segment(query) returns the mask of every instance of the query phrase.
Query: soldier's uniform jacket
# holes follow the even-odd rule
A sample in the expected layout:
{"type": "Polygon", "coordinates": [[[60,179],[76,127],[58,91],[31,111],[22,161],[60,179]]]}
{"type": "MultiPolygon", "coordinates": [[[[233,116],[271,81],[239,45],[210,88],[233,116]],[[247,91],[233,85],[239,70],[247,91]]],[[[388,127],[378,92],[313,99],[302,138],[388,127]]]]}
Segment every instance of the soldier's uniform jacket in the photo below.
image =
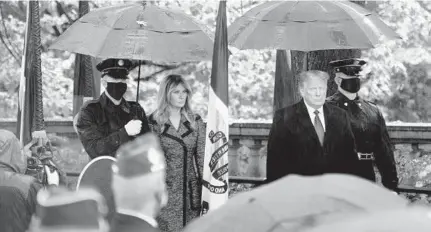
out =
{"type": "Polygon", "coordinates": [[[138,136],[150,131],[147,118],[144,110],[138,103],[124,100],[117,106],[103,93],[99,99],[88,101],[81,109],[78,116],[77,115],[76,127],[79,137],[87,153],[92,159],[99,156],[110,156],[115,157],[115,154],[119,146],[135,138],[128,135],[124,127],[131,119],[138,119],[142,121],[141,133],[138,136]]]}
{"type": "Polygon", "coordinates": [[[376,105],[368,101],[366,101],[358,97],[352,101],[341,93],[338,92],[327,99],[328,103],[335,105],[347,111],[351,121],[351,126],[355,139],[359,159],[356,172],[361,177],[374,181],[376,179],[373,167],[373,159],[382,177],[382,182],[384,186],[390,189],[395,189],[398,183],[398,179],[392,146],[389,135],[387,131],[384,119],[376,105]]]}

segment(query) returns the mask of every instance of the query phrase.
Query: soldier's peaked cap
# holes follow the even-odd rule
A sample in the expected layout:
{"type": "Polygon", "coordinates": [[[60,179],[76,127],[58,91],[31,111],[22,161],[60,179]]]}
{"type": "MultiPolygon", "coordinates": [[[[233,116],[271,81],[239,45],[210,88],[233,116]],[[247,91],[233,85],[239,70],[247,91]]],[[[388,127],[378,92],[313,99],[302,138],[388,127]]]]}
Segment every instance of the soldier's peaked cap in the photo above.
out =
{"type": "Polygon", "coordinates": [[[350,59],[347,59],[331,61],[329,64],[332,68],[333,67],[335,72],[340,72],[345,74],[349,76],[354,76],[359,74],[362,70],[362,66],[366,64],[367,62],[363,60],[354,58],[350,59]]]}
{"type": "Polygon", "coordinates": [[[105,59],[96,66],[97,70],[101,72],[102,72],[102,77],[106,75],[108,75],[114,78],[119,79],[127,79],[127,76],[133,64],[132,61],[125,59],[105,59]]]}
{"type": "Polygon", "coordinates": [[[165,170],[166,166],[163,150],[162,150],[158,136],[150,132],[138,137],[135,139],[122,145],[117,151],[117,159],[116,163],[112,167],[112,171],[116,174],[122,176],[126,178],[131,178],[145,175],[149,173],[161,171],[165,170]]]}
{"type": "Polygon", "coordinates": [[[40,190],[37,195],[37,200],[38,204],[35,215],[40,222],[40,231],[57,231],[57,229],[66,228],[78,228],[89,229],[97,231],[101,227],[100,222],[107,212],[106,203],[102,195],[94,189],[90,188],[83,188],[76,191],[71,191],[62,187],[57,188],[49,188],[40,190]]]}

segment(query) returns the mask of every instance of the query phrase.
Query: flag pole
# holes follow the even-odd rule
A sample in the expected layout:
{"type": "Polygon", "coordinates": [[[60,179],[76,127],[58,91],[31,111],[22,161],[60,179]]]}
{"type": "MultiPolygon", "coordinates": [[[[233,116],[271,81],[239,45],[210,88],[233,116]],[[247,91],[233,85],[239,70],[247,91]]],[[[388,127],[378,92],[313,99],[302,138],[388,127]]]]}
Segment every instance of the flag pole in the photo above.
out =
{"type": "Polygon", "coordinates": [[[20,83],[18,99],[19,97],[19,101],[20,116],[19,136],[21,145],[24,146],[24,127],[25,109],[26,99],[25,95],[26,91],[26,75],[25,77],[27,62],[27,51],[28,43],[30,38],[29,37],[28,30],[29,32],[29,27],[31,27],[31,21],[30,2],[27,3],[26,16],[26,26],[24,44],[23,54],[22,58],[20,83]]]}
{"type": "Polygon", "coordinates": [[[137,86],[136,101],[136,103],[140,104],[139,103],[139,94],[140,88],[141,72],[141,65],[142,63],[140,59],[138,62],[138,78],[137,82],[138,80],[137,86]]]}

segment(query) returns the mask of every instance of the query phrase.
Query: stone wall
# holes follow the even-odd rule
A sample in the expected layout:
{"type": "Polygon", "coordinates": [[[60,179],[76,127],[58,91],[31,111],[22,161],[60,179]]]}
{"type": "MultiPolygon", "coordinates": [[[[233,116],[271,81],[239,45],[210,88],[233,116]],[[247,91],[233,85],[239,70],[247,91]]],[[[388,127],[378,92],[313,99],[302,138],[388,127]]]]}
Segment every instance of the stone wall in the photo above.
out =
{"type": "MultiPolygon", "coordinates": [[[[229,149],[229,173],[231,177],[258,179],[264,179],[266,176],[266,148],[267,140],[270,128],[270,123],[234,123],[230,126],[229,149]]],[[[428,163],[428,158],[427,154],[431,152],[431,148],[426,144],[431,144],[431,124],[401,123],[396,124],[388,124],[388,130],[391,137],[396,146],[396,157],[399,164],[399,170],[403,171],[410,162],[428,163]]],[[[73,129],[71,121],[46,121],[47,132],[50,134],[53,142],[59,144],[59,162],[69,172],[79,173],[82,168],[88,162],[88,158],[73,129]]],[[[16,122],[12,121],[0,121],[0,127],[15,132],[16,122]]],[[[416,185],[413,180],[407,181],[406,179],[413,179],[403,177],[409,185],[416,185]]],[[[431,163],[430,167],[422,165],[426,169],[431,169],[431,163]]],[[[410,173],[407,175],[414,175],[414,173],[410,173]]]]}
{"type": "MultiPolygon", "coordinates": [[[[413,123],[388,123],[388,130],[395,148],[394,152],[401,186],[413,193],[407,193],[405,190],[402,195],[414,202],[430,203],[431,175],[431,124],[413,123]],[[418,190],[429,194],[417,194],[418,190]]],[[[261,181],[265,179],[266,175],[266,148],[267,140],[270,128],[270,123],[234,123],[230,126],[229,139],[229,173],[231,181],[229,195],[232,196],[238,193],[249,190],[255,186],[251,181],[261,181]]],[[[51,140],[56,146],[55,159],[68,174],[69,186],[72,190],[75,186],[77,177],[84,166],[88,163],[89,159],[73,129],[71,121],[45,121],[46,125],[47,131],[51,140]]],[[[0,128],[9,130],[15,133],[16,123],[13,121],[0,120],[0,128]]]]}

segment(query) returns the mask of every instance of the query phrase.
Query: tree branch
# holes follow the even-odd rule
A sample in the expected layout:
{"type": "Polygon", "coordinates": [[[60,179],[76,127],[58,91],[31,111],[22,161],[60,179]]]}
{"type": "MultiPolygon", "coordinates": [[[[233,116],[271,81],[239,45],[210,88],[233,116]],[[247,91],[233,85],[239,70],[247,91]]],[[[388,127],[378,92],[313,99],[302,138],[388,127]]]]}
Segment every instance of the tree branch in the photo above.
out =
{"type": "MultiPolygon", "coordinates": [[[[18,49],[14,47],[13,43],[10,41],[7,28],[5,22],[4,12],[3,11],[2,4],[0,4],[0,13],[2,24],[4,31],[4,36],[1,35],[1,32],[0,34],[1,40],[11,55],[12,55],[16,60],[19,53],[20,52],[17,52],[18,49]],[[9,45],[5,42],[7,41],[9,44],[9,45]]],[[[19,63],[20,58],[16,61],[19,63]]]]}
{"type": "MultiPolygon", "coordinates": [[[[140,81],[148,81],[153,78],[159,74],[163,73],[164,72],[176,69],[182,66],[184,64],[180,64],[176,65],[169,65],[163,66],[159,65],[159,67],[163,67],[162,69],[142,78],[140,78],[140,81]]],[[[138,78],[135,78],[134,81],[138,81],[138,78]]]]}
{"type": "Polygon", "coordinates": [[[25,21],[26,17],[26,7],[25,3],[22,3],[25,1],[14,1],[16,2],[10,1],[0,1],[0,3],[2,6],[5,12],[7,12],[15,18],[16,18],[21,21],[25,21]]]}
{"type": "Polygon", "coordinates": [[[258,1],[248,1],[248,3],[246,4],[242,3],[241,6],[242,8],[246,9],[260,2],[258,1]]]}
{"type": "Polygon", "coordinates": [[[56,3],[56,8],[59,15],[60,16],[64,14],[68,20],[71,25],[74,21],[64,9],[63,5],[59,1],[55,1],[56,3]]]}
{"type": "MultiPolygon", "coordinates": [[[[188,62],[179,63],[175,64],[170,64],[166,63],[166,64],[161,63],[157,63],[147,60],[142,60],[141,63],[142,66],[154,66],[159,67],[165,69],[174,69],[183,65],[188,62]]],[[[130,69],[131,71],[139,66],[139,64],[138,60],[132,60],[132,65],[130,69]]]]}
{"type": "Polygon", "coordinates": [[[179,67],[185,64],[186,63],[170,64],[165,64],[155,63],[151,61],[145,61],[147,65],[150,65],[159,67],[167,69],[174,69],[179,67]]]}
{"type": "Polygon", "coordinates": [[[431,14],[431,10],[429,8],[428,10],[428,5],[427,5],[422,1],[416,1],[423,9],[424,10],[431,14]]]}
{"type": "Polygon", "coordinates": [[[53,25],[55,26],[52,26],[54,32],[54,36],[57,37],[58,37],[62,34],[61,33],[57,26],[53,25]]]}
{"type": "Polygon", "coordinates": [[[1,32],[0,33],[0,39],[3,44],[6,48],[12,57],[14,58],[18,65],[20,65],[20,61],[15,55],[11,49],[9,47],[5,41],[3,36],[1,32]]]}
{"type": "Polygon", "coordinates": [[[89,1],[89,2],[92,6],[94,8],[99,8],[99,6],[95,3],[93,1],[89,1]]]}

